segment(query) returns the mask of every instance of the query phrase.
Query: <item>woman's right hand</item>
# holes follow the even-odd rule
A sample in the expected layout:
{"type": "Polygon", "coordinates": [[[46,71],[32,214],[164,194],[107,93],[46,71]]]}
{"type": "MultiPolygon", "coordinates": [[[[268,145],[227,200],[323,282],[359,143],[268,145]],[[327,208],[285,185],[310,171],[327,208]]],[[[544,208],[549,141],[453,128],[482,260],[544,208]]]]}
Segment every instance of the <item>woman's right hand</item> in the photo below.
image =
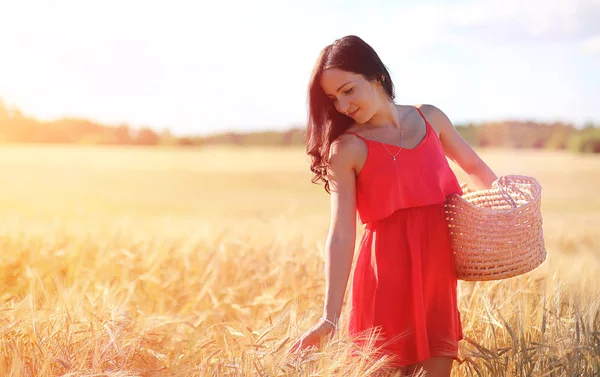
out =
{"type": "Polygon", "coordinates": [[[316,346],[320,344],[323,338],[333,333],[335,329],[333,325],[326,321],[322,319],[312,327],[301,336],[292,346],[289,351],[290,353],[298,350],[316,346]]]}

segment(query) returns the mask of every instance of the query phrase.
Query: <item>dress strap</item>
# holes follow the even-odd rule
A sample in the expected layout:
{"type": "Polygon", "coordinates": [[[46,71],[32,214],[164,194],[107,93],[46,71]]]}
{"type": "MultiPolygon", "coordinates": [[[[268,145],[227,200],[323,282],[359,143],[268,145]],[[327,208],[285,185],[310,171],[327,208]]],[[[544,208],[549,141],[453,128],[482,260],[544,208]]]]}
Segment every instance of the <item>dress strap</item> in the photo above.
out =
{"type": "Polygon", "coordinates": [[[428,122],[424,115],[420,109],[420,108],[415,106],[415,107],[421,116],[427,125],[428,122]]]}

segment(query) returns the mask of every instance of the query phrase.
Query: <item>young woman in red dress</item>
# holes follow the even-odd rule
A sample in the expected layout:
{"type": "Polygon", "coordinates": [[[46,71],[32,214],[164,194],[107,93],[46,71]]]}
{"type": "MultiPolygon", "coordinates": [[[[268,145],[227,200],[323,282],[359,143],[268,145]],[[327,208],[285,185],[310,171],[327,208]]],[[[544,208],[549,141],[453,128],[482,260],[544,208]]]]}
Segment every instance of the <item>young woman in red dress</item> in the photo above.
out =
{"type": "Polygon", "coordinates": [[[370,334],[377,334],[376,346],[393,359],[393,365],[406,374],[425,369],[428,377],[449,376],[463,335],[457,303],[457,281],[444,208],[445,197],[454,193],[462,194],[459,182],[448,164],[447,157],[458,164],[469,176],[476,190],[489,188],[497,176],[458,133],[446,115],[434,105],[413,106],[396,104],[393,83],[387,69],[371,46],[357,36],[350,35],[335,41],[322,50],[313,71],[309,87],[309,119],[307,133],[307,152],[310,156],[314,182],[323,181],[325,190],[331,195],[331,222],[326,244],[326,292],[323,317],[294,343],[291,350],[318,344],[323,337],[336,330],[354,255],[357,215],[365,227],[352,280],[352,298],[348,332],[359,345],[370,334]]]}

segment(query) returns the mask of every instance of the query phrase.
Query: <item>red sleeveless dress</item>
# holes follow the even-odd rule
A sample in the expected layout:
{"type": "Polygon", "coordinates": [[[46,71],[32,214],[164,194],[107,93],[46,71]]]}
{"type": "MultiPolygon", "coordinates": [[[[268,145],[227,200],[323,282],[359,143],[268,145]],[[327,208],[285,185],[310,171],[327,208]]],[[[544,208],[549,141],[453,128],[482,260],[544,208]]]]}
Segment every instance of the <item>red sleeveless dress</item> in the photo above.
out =
{"type": "Polygon", "coordinates": [[[416,148],[401,149],[394,162],[391,154],[398,152],[399,147],[355,135],[366,142],[368,150],[367,159],[357,178],[357,210],[361,223],[365,225],[353,276],[349,332],[354,341],[361,345],[367,342],[369,334],[378,336],[373,344],[390,357],[395,365],[404,366],[438,356],[446,356],[457,359],[458,343],[463,337],[460,315],[457,306],[457,278],[444,209],[445,198],[452,193],[463,194],[460,185],[449,165],[436,132],[425,118],[421,110],[417,108],[426,125],[426,136],[416,148]]]}

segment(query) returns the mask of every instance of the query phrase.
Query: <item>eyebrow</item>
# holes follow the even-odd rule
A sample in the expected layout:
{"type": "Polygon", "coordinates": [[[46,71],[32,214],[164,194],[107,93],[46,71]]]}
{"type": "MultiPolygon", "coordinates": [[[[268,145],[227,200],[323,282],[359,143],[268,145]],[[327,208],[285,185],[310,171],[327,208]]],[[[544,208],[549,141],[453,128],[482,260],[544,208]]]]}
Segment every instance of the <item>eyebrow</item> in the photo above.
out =
{"type": "MultiPolygon", "coordinates": [[[[341,85],[337,88],[336,92],[339,92],[341,88],[342,88],[346,85],[351,83],[351,81],[350,81],[348,82],[347,82],[341,85]]],[[[327,94],[327,96],[330,96],[330,94],[327,94]]]]}

